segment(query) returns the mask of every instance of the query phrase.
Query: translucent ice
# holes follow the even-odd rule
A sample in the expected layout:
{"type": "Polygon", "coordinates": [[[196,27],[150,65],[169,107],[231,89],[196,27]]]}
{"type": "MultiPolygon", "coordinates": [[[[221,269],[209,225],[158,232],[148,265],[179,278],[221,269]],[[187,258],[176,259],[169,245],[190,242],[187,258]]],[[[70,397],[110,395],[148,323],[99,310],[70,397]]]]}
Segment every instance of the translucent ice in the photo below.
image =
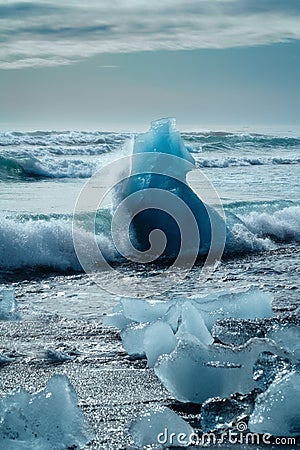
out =
{"type": "Polygon", "coordinates": [[[211,344],[213,341],[212,335],[210,333],[207,328],[200,312],[196,309],[194,305],[187,301],[182,305],[181,310],[181,322],[175,337],[180,338],[183,334],[188,333],[194,336],[201,342],[205,345],[211,344]]]}
{"type": "Polygon", "coordinates": [[[254,410],[249,421],[249,428],[252,433],[268,433],[274,436],[300,436],[300,373],[294,372],[288,374],[282,379],[271,384],[267,391],[257,397],[254,410]]]}
{"type": "Polygon", "coordinates": [[[286,326],[282,327],[278,326],[268,333],[268,337],[272,339],[281,347],[289,351],[294,354],[296,358],[300,359],[300,327],[295,325],[296,326],[286,326]]]}
{"type": "Polygon", "coordinates": [[[144,252],[150,249],[149,237],[154,230],[162,230],[166,239],[166,243],[163,253],[157,252],[166,257],[174,257],[179,254],[183,230],[191,230],[187,240],[183,239],[185,250],[193,248],[196,254],[207,254],[210,248],[211,240],[212,217],[216,225],[225,228],[224,220],[201,200],[188,184],[186,180],[186,174],[195,168],[194,159],[184,145],[179,132],[175,129],[175,119],[162,119],[152,122],[149,132],[135,136],[130,177],[122,181],[116,189],[114,205],[116,209],[127,198],[127,210],[132,219],[132,228],[134,232],[135,245],[140,251],[144,252]],[[155,198],[155,206],[151,203],[155,198]],[[170,204],[174,201],[174,207],[170,204]],[[201,238],[199,243],[199,233],[201,238]]]}
{"type": "Polygon", "coordinates": [[[229,345],[236,345],[236,346],[245,344],[249,339],[256,337],[262,338],[266,337],[267,330],[261,321],[254,320],[236,319],[226,319],[224,320],[220,320],[214,325],[212,329],[212,333],[213,337],[224,344],[229,345]]]}
{"type": "Polygon", "coordinates": [[[259,357],[255,363],[253,369],[254,378],[257,384],[257,387],[264,391],[268,388],[271,383],[280,379],[288,373],[296,368],[295,361],[289,358],[276,355],[269,352],[264,352],[259,355],[259,357]]]}
{"type": "Polygon", "coordinates": [[[272,307],[272,295],[255,288],[250,288],[249,290],[239,293],[226,292],[219,294],[213,294],[205,298],[193,298],[192,300],[196,303],[196,307],[200,310],[206,324],[209,329],[211,329],[215,322],[222,319],[230,318],[249,319],[264,318],[273,316],[272,307]]]}
{"type": "Polygon", "coordinates": [[[215,344],[207,346],[203,344],[193,336],[186,334],[179,342],[176,347],[170,355],[164,355],[159,358],[154,368],[156,374],[165,386],[178,401],[187,402],[201,403],[211,397],[225,397],[237,392],[242,393],[248,393],[255,387],[255,383],[253,379],[253,367],[260,353],[264,351],[268,351],[279,354],[285,353],[277,347],[273,341],[266,339],[251,339],[243,346],[233,348],[215,344]]]}
{"type": "Polygon", "coordinates": [[[12,450],[47,450],[73,448],[84,448],[87,443],[93,438],[92,434],[85,422],[83,414],[77,405],[77,394],[65,375],[53,375],[44,389],[31,395],[21,388],[7,395],[0,400],[1,419],[0,424],[0,448],[12,450]]]}
{"type": "Polygon", "coordinates": [[[176,447],[181,446],[186,447],[189,441],[190,436],[193,434],[193,429],[190,425],[171,410],[165,407],[156,407],[144,413],[132,422],[129,431],[136,445],[140,448],[150,445],[168,447],[176,447]]]}
{"type": "Polygon", "coordinates": [[[122,298],[118,304],[114,308],[113,313],[103,317],[103,322],[107,325],[113,326],[121,330],[134,323],[146,323],[155,321],[162,317],[170,307],[170,303],[163,301],[156,301],[137,298],[122,298]]]}
{"type": "Polygon", "coordinates": [[[19,316],[18,316],[16,303],[14,293],[15,292],[11,289],[0,288],[0,320],[13,320],[18,319],[19,316]]]}
{"type": "Polygon", "coordinates": [[[201,427],[204,432],[208,432],[216,430],[224,430],[232,426],[233,424],[242,420],[249,416],[253,409],[254,395],[248,395],[246,396],[236,396],[236,398],[210,398],[202,405],[201,412],[201,427]]]}
{"type": "Polygon", "coordinates": [[[149,367],[153,367],[156,361],[160,355],[165,354],[169,354],[175,348],[176,344],[176,339],[174,335],[173,331],[169,324],[165,322],[161,321],[157,321],[147,326],[144,337],[144,347],[149,367]]]}
{"type": "Polygon", "coordinates": [[[141,357],[145,356],[144,340],[145,332],[148,324],[140,324],[130,325],[121,332],[121,337],[123,346],[125,350],[129,355],[137,357],[141,357]]]}

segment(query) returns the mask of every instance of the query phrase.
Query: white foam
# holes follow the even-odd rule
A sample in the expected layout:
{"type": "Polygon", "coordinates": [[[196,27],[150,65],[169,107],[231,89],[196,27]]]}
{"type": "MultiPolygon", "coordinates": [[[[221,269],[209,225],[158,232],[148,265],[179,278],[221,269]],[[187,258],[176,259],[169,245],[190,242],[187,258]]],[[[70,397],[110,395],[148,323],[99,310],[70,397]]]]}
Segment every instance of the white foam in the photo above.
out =
{"type": "Polygon", "coordinates": [[[300,206],[289,206],[273,213],[263,212],[252,212],[242,217],[243,220],[249,229],[258,236],[264,237],[267,236],[286,242],[293,241],[300,242],[300,206]]]}
{"type": "MultiPolygon", "coordinates": [[[[25,267],[48,267],[53,269],[64,270],[70,269],[77,270],[81,270],[81,267],[77,259],[74,248],[72,234],[72,224],[71,220],[50,218],[49,220],[38,220],[18,221],[10,218],[2,217],[0,221],[0,268],[5,270],[10,269],[19,269],[25,267]]],[[[100,233],[97,238],[103,252],[108,260],[113,260],[116,256],[114,250],[107,237],[100,233]]],[[[81,239],[83,247],[86,239],[86,233],[81,229],[81,239]]]]}

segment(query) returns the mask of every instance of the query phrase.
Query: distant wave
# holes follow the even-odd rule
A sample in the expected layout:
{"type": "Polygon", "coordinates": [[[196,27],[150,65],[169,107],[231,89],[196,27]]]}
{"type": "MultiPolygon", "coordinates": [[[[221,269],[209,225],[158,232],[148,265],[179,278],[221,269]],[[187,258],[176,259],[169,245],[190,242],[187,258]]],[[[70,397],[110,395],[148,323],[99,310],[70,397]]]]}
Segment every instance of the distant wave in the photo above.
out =
{"type": "Polygon", "coordinates": [[[95,172],[95,163],[86,162],[81,160],[65,159],[45,159],[42,161],[36,158],[29,156],[21,158],[5,158],[0,156],[0,180],[14,179],[18,179],[22,178],[26,179],[39,178],[88,178],[95,172]]]}
{"type": "Polygon", "coordinates": [[[114,133],[95,131],[96,132],[68,131],[63,132],[53,131],[36,131],[34,132],[4,132],[0,133],[0,146],[54,146],[86,146],[97,145],[101,146],[105,145],[114,147],[122,143],[131,136],[129,133],[114,133]]]}
{"type": "MultiPolygon", "coordinates": [[[[24,268],[30,269],[35,268],[45,268],[58,271],[82,271],[75,253],[72,236],[72,217],[55,215],[51,216],[29,216],[10,218],[3,216],[0,221],[0,270],[16,270],[24,268]]],[[[225,253],[228,257],[251,252],[255,253],[276,248],[281,243],[300,242],[300,206],[289,206],[273,212],[273,204],[270,211],[253,211],[237,216],[227,211],[227,222],[229,233],[226,244],[225,253]]],[[[108,261],[115,262],[119,261],[119,257],[109,237],[110,221],[110,212],[102,210],[100,215],[97,231],[97,239],[108,261]]],[[[87,236],[83,226],[81,238],[83,247],[87,236]]]]}
{"type": "Polygon", "coordinates": [[[300,137],[282,137],[267,135],[218,132],[209,132],[205,133],[182,133],[182,136],[190,151],[194,152],[213,151],[245,148],[252,149],[259,149],[270,150],[278,148],[300,148],[300,137]]]}
{"type": "MultiPolygon", "coordinates": [[[[0,180],[17,179],[23,178],[31,181],[35,178],[88,178],[92,176],[99,167],[100,163],[98,159],[93,159],[88,161],[81,159],[46,157],[39,159],[32,156],[8,157],[0,156],[0,180]]],[[[300,158],[256,158],[234,157],[214,159],[200,159],[196,161],[196,166],[200,168],[223,168],[243,166],[272,165],[291,165],[300,164],[300,158]]]]}
{"type": "Polygon", "coordinates": [[[255,158],[243,157],[225,157],[227,158],[212,159],[214,158],[206,159],[202,158],[197,160],[197,166],[201,168],[224,168],[238,166],[245,166],[268,165],[285,165],[300,164],[300,157],[291,158],[277,157],[259,157],[255,158]]]}

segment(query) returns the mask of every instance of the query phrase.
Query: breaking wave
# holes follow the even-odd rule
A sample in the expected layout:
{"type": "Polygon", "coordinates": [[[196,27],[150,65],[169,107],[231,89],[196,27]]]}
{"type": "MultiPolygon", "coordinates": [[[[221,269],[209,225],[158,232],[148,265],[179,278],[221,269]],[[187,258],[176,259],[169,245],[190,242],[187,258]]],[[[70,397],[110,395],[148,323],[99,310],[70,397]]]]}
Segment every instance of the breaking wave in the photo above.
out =
{"type": "MultiPolygon", "coordinates": [[[[59,271],[82,271],[75,252],[72,234],[72,216],[32,216],[28,215],[11,218],[3,216],[0,221],[0,270],[4,271],[25,268],[46,268],[59,271]]],[[[230,234],[227,240],[225,251],[227,255],[234,254],[243,254],[247,252],[259,252],[276,248],[281,243],[300,242],[300,206],[288,206],[274,211],[274,206],[270,205],[270,211],[251,211],[247,213],[236,215],[227,211],[227,223],[230,234]]],[[[109,210],[103,210],[97,220],[97,240],[107,260],[111,262],[117,262],[121,260],[110,238],[110,226],[111,216],[109,210]]],[[[80,238],[83,246],[87,236],[83,226],[80,238]]]]}

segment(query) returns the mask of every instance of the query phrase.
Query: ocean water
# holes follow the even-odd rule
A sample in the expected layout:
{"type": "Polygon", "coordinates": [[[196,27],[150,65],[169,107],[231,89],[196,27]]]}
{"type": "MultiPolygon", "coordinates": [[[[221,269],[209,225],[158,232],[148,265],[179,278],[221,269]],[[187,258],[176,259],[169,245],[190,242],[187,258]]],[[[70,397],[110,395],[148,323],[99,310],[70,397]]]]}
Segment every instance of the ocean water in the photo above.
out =
{"type": "MultiPolygon", "coordinates": [[[[13,325],[5,324],[9,338],[2,337],[0,348],[21,353],[24,374],[26,370],[26,358],[34,358],[43,347],[57,347],[61,341],[70,339],[56,329],[52,337],[42,338],[43,330],[49,330],[49,322],[57,320],[57,327],[63,324],[71,333],[83,326],[91,335],[91,328],[100,321],[103,314],[108,313],[118,300],[116,296],[104,290],[88,275],[83,272],[75,254],[72,236],[72,219],[77,197],[87,181],[96,171],[112,161],[131,153],[133,138],[132,133],[86,132],[36,132],[29,133],[11,132],[0,133],[0,284],[14,288],[24,323],[40,330],[33,339],[28,328],[26,333],[13,325]]],[[[195,265],[182,283],[176,285],[170,282],[170,289],[162,294],[160,298],[207,293],[222,289],[238,289],[249,286],[257,286],[274,294],[274,310],[282,314],[294,310],[299,304],[300,222],[300,133],[276,132],[262,134],[218,131],[212,132],[183,132],[182,136],[185,144],[195,159],[197,167],[201,169],[216,189],[225,209],[243,221],[247,227],[236,231],[238,236],[231,248],[227,248],[224,258],[205,283],[199,283],[200,264],[195,265]]],[[[122,261],[108,245],[107,259],[131,285],[137,285],[143,277],[152,276],[163,269],[160,264],[140,265],[122,261]]],[[[124,367],[123,354],[116,339],[102,328],[96,345],[105,344],[103,368],[124,367]]],[[[103,240],[108,239],[111,220],[110,209],[104,208],[97,216],[96,229],[103,240]]],[[[9,366],[4,373],[10,380],[7,384],[7,390],[17,382],[9,374],[15,370],[9,366]]],[[[84,355],[92,360],[98,354],[92,346],[88,346],[84,355]]],[[[78,339],[72,340],[72,344],[83,351],[80,343],[84,336],[78,332],[78,339]]],[[[112,275],[104,271],[101,275],[103,282],[112,275]]],[[[31,365],[30,373],[34,375],[45,368],[33,370],[31,365]]],[[[97,359],[97,369],[102,367],[97,359]]],[[[132,369],[126,360],[126,368],[132,369]]]]}

